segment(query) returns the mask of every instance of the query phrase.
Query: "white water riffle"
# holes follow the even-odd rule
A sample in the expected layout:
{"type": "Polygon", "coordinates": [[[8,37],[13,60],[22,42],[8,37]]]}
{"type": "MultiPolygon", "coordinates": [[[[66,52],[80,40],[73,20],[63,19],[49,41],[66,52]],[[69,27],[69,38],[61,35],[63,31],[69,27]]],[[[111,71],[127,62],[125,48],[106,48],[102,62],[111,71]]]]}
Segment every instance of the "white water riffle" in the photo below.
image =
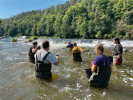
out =
{"type": "MultiPolygon", "coordinates": [[[[94,47],[99,43],[103,44],[105,48],[106,47],[114,47],[113,41],[108,39],[38,39],[39,40],[34,40],[36,41],[40,44],[38,45],[41,45],[43,41],[44,40],[49,40],[51,47],[55,48],[62,47],[66,46],[68,41],[70,41],[72,43],[76,42],[78,46],[85,47],[94,47]]],[[[133,47],[133,41],[131,40],[122,40],[120,41],[123,47],[133,47]]],[[[30,45],[31,45],[31,43],[27,43],[30,45]]]]}

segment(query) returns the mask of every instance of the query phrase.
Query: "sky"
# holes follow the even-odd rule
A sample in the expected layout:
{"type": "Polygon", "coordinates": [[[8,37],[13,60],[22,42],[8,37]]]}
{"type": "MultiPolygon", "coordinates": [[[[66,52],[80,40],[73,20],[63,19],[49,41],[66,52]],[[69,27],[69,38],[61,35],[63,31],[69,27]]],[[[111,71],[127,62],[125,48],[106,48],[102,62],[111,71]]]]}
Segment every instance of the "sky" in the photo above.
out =
{"type": "Polygon", "coordinates": [[[3,19],[11,17],[16,15],[22,12],[24,12],[34,10],[41,9],[45,9],[53,5],[56,6],[58,4],[63,4],[67,1],[70,1],[68,0],[0,0],[0,18],[3,19]]]}

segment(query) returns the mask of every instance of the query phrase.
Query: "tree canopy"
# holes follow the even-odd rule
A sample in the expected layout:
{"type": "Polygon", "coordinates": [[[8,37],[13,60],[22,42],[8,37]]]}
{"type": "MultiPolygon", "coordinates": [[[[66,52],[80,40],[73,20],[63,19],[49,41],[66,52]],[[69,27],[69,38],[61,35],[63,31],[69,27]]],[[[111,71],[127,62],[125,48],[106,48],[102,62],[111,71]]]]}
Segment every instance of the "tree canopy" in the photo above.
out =
{"type": "Polygon", "coordinates": [[[1,19],[0,21],[1,25],[0,30],[0,36],[20,36],[24,35],[29,36],[47,36],[51,37],[68,38],[83,38],[87,39],[96,38],[109,38],[116,37],[116,36],[120,38],[133,38],[133,0],[69,0],[71,1],[66,1],[66,3],[55,6],[52,6],[46,9],[42,10],[35,10],[27,12],[24,12],[20,14],[7,19],[3,19],[1,24],[1,19]]]}

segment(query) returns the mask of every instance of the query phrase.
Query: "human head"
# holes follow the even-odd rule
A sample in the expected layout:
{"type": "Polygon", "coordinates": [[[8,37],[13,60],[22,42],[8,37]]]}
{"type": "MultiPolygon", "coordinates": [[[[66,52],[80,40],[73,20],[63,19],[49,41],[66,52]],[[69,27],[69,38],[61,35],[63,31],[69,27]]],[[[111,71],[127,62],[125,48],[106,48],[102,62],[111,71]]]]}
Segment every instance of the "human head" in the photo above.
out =
{"type": "Polygon", "coordinates": [[[100,55],[103,54],[104,50],[104,49],[103,45],[100,44],[96,45],[95,50],[94,48],[96,55],[100,55]]]}
{"type": "Polygon", "coordinates": [[[35,47],[36,47],[38,43],[35,41],[31,44],[35,47]]]}
{"type": "Polygon", "coordinates": [[[75,41],[73,44],[73,47],[76,47],[77,45],[77,43],[75,41]]]}
{"type": "Polygon", "coordinates": [[[114,38],[113,41],[114,44],[120,44],[120,42],[119,38],[114,38]]]}
{"type": "Polygon", "coordinates": [[[66,43],[70,44],[72,42],[69,41],[66,43]]]}
{"type": "Polygon", "coordinates": [[[49,41],[45,40],[46,41],[43,41],[42,45],[43,49],[49,49],[49,41]]]}

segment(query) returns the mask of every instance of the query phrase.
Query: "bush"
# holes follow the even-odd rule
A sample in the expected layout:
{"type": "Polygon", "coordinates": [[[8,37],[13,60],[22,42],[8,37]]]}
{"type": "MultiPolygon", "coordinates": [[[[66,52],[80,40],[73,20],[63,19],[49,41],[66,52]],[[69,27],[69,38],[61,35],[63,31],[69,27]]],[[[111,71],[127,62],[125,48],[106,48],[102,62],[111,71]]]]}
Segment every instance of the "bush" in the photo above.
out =
{"type": "Polygon", "coordinates": [[[32,40],[33,39],[28,39],[28,42],[31,42],[32,40]]]}
{"type": "Polygon", "coordinates": [[[11,42],[12,41],[13,42],[17,42],[17,39],[16,38],[12,38],[11,42]]]}
{"type": "Polygon", "coordinates": [[[33,36],[33,39],[38,39],[38,37],[37,36],[33,36]]]}

